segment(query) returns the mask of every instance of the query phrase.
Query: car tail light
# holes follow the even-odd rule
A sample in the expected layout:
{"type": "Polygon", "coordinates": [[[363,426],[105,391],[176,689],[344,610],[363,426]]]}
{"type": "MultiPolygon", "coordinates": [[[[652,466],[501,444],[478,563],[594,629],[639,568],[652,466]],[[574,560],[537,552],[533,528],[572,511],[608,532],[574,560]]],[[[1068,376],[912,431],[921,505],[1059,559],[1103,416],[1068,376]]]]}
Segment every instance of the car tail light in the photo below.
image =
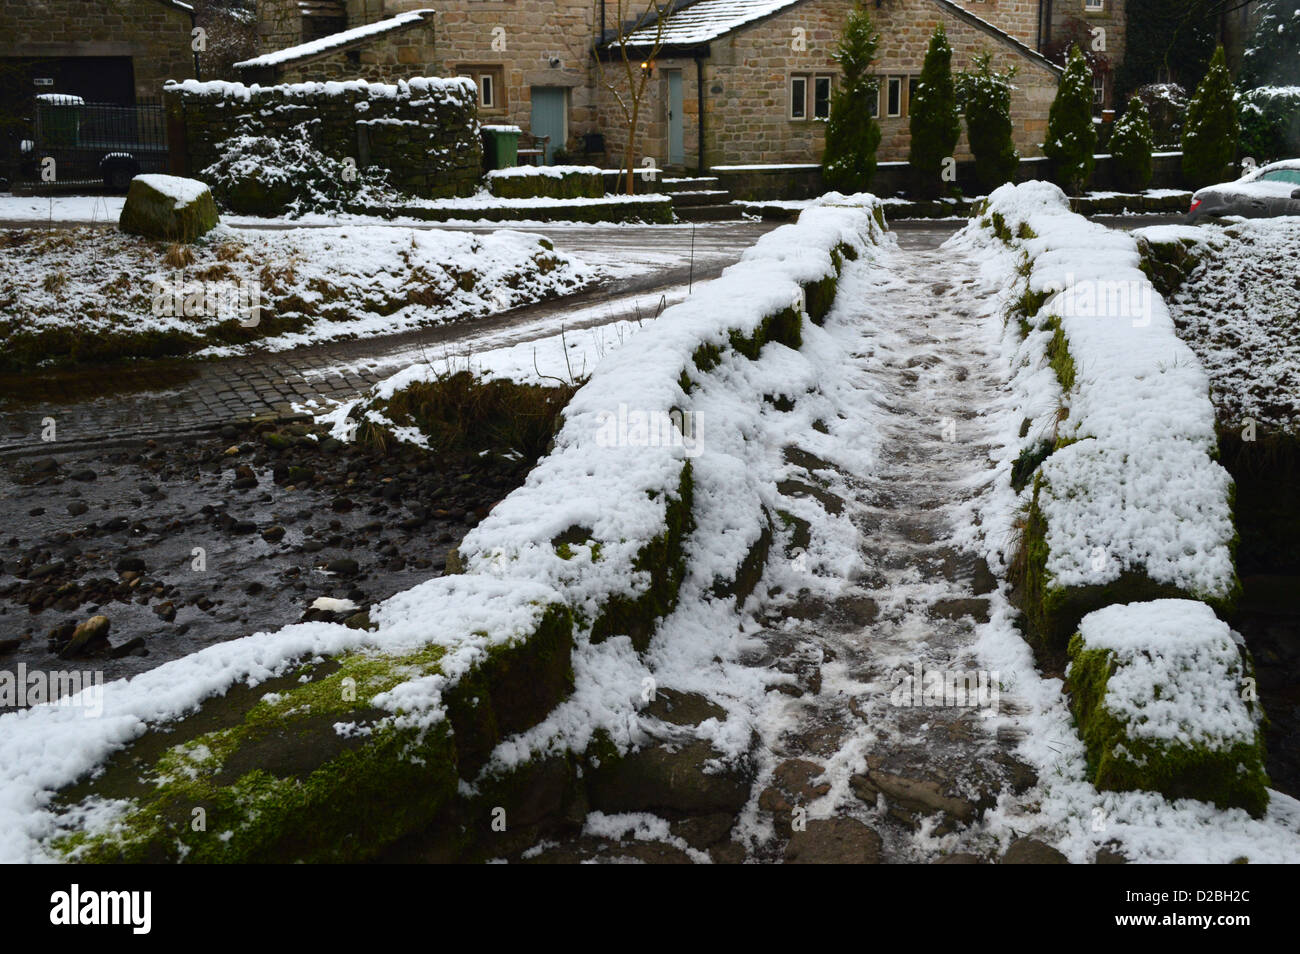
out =
{"type": "Polygon", "coordinates": [[[1189,214],[1193,213],[1203,204],[1203,200],[1197,199],[1193,200],[1189,209],[1189,214]]]}

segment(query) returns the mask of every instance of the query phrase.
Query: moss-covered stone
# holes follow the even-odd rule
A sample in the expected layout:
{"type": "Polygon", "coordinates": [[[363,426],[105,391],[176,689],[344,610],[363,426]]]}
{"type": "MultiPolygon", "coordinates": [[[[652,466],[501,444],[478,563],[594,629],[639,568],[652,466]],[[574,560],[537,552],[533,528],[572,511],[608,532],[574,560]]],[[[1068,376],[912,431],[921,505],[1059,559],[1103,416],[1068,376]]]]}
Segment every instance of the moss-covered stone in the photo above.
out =
{"type": "Polygon", "coordinates": [[[664,530],[643,546],[633,560],[631,570],[648,572],[650,584],[639,596],[614,596],[606,604],[592,625],[590,636],[592,643],[598,643],[612,635],[626,634],[640,653],[648,647],[656,622],[676,607],[680,586],[686,571],[685,538],[694,528],[693,505],[693,481],[689,459],[683,465],[676,494],[667,499],[664,530]]]}
{"type": "Polygon", "coordinates": [[[488,188],[492,195],[507,198],[543,197],[569,199],[582,198],[598,198],[605,194],[603,176],[599,171],[587,172],[575,171],[558,174],[552,169],[539,169],[536,174],[489,175],[487,179],[488,188]]]}
{"type": "MultiPolygon", "coordinates": [[[[1214,749],[1205,744],[1142,738],[1106,704],[1108,686],[1120,666],[1113,651],[1087,647],[1078,632],[1069,641],[1070,668],[1065,682],[1080,735],[1085,744],[1091,779],[1099,790],[1122,791],[1146,790],[1159,792],[1169,799],[1190,798],[1213,803],[1220,808],[1243,808],[1256,818],[1263,815],[1268,802],[1262,733],[1256,730],[1251,738],[1214,749]]],[[[1236,669],[1232,691],[1254,673],[1244,646],[1241,663],[1236,669]]],[[[1156,686],[1157,698],[1179,696],[1179,685],[1156,686]]]]}
{"type": "Polygon", "coordinates": [[[207,186],[197,181],[168,176],[142,176],[132,180],[119,220],[120,231],[153,239],[189,243],[194,241],[218,224],[218,212],[212,195],[207,186]],[[164,180],[174,180],[175,184],[186,189],[197,187],[197,195],[188,201],[183,202],[175,198],[172,190],[159,189],[158,184],[164,180]]]}
{"type": "Polygon", "coordinates": [[[403,656],[357,651],[317,664],[306,664],[288,677],[205,702],[199,712],[163,730],[152,730],[116,756],[102,775],[61,792],[59,803],[66,812],[90,799],[124,799],[127,807],[115,825],[92,833],[77,831],[55,840],[54,847],[76,861],[178,861],[227,862],[352,861],[370,857],[395,840],[432,822],[457,796],[459,777],[476,773],[497,739],[535,724],[571,690],[572,617],[567,607],[547,606],[529,637],[490,647],[481,661],[443,693],[446,718],[402,718],[374,703],[376,697],[403,682],[439,674],[445,650],[437,644],[403,656]]]}

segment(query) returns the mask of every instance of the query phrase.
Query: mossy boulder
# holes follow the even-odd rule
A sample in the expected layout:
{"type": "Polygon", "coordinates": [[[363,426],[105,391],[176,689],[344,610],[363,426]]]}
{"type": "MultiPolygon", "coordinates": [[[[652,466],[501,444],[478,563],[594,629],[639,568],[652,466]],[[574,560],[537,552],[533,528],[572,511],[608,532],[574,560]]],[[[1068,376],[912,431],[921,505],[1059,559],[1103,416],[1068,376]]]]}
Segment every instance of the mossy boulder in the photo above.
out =
{"type": "Polygon", "coordinates": [[[121,751],[95,776],[60,792],[55,804],[68,825],[51,846],[70,860],[93,862],[342,862],[368,859],[405,835],[424,829],[456,806],[461,778],[475,778],[498,740],[537,723],[572,690],[573,617],[566,606],[534,605],[529,631],[494,639],[481,632],[450,639],[431,621],[431,641],[422,648],[398,653],[369,648],[305,661],[285,675],[252,688],[238,685],[177,722],[154,728],[121,751]],[[112,822],[88,830],[76,824],[84,807],[116,799],[120,808],[112,822]]]}
{"type": "Polygon", "coordinates": [[[132,180],[119,220],[120,231],[153,239],[190,243],[218,225],[218,212],[211,192],[205,184],[196,180],[166,175],[139,175],[132,180]]]}
{"type": "Polygon", "coordinates": [[[1241,589],[1233,564],[1237,535],[1231,519],[1232,478],[1195,445],[1177,441],[1163,454],[1141,455],[1088,438],[1059,446],[1037,469],[1024,534],[1023,576],[1020,597],[1030,640],[1045,659],[1059,661],[1080,621],[1088,613],[1112,604],[1182,597],[1203,601],[1225,616],[1232,612],[1241,589]],[[1198,533],[1178,537],[1184,544],[1176,548],[1148,528],[1198,525],[1198,533]],[[1195,494],[1174,492],[1170,489],[1190,483],[1201,489],[1195,494]],[[1210,497],[1222,493],[1225,507],[1211,507],[1210,497]]]}
{"type": "Polygon", "coordinates": [[[1152,602],[1112,605],[1087,615],[1070,641],[1066,685],[1081,738],[1085,742],[1090,778],[1100,791],[1157,791],[1169,799],[1190,798],[1212,803],[1221,808],[1240,808],[1259,818],[1269,804],[1262,732],[1263,713],[1256,697],[1253,665],[1245,646],[1205,604],[1186,600],[1160,600],[1152,602]]]}

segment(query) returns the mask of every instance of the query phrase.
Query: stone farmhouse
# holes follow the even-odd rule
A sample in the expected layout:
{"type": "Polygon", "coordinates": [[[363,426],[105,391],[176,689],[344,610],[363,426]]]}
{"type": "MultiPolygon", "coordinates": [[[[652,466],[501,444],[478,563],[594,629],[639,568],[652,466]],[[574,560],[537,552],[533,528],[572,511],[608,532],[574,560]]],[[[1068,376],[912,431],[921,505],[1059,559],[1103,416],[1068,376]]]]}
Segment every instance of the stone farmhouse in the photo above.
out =
{"type": "MultiPolygon", "coordinates": [[[[618,161],[629,126],[619,103],[628,100],[628,84],[646,75],[635,144],[637,155],[654,157],[660,167],[704,169],[730,165],[815,163],[820,159],[831,92],[839,76],[831,52],[854,0],[683,0],[662,8],[661,21],[634,27],[645,7],[628,0],[453,0],[428,8],[419,0],[263,0],[259,5],[259,56],[236,65],[244,82],[270,83],[362,77],[390,81],[419,74],[472,76],[479,87],[481,121],[514,124],[545,140],[548,160],[604,155],[618,161]]],[[[996,69],[1016,68],[1012,113],[1017,145],[1023,156],[1037,156],[1061,70],[1039,52],[1067,6],[1116,5],[1124,0],[873,0],[872,16],[880,37],[877,61],[880,87],[876,111],[883,133],[879,160],[906,159],[910,99],[933,27],[942,22],[954,49],[954,68],[965,68],[977,53],[988,52],[996,69]]],[[[963,138],[957,158],[968,155],[963,138]]]]}

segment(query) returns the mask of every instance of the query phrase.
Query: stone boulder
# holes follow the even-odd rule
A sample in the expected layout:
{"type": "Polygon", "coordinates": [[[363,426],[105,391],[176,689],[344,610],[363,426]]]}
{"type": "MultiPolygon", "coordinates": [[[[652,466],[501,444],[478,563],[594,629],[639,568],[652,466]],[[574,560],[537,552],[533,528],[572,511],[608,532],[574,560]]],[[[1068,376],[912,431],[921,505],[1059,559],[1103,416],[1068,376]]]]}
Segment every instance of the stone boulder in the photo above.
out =
{"type": "Polygon", "coordinates": [[[197,180],[158,174],[137,175],[132,181],[119,221],[119,227],[123,232],[166,241],[192,242],[218,224],[217,208],[208,186],[197,180]]]}

